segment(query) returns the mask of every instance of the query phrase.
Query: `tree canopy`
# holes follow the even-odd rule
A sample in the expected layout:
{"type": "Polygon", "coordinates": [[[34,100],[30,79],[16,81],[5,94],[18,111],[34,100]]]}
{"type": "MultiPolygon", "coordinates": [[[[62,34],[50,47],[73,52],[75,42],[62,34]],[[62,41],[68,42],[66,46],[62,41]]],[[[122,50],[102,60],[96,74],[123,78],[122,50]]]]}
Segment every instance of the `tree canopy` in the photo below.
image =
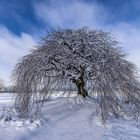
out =
{"type": "Polygon", "coordinates": [[[88,96],[97,96],[97,102],[100,107],[100,113],[103,120],[106,120],[111,112],[116,117],[126,114],[128,115],[133,114],[139,114],[140,102],[140,85],[136,77],[136,69],[135,65],[128,61],[127,62],[126,56],[123,52],[117,40],[110,33],[102,31],[94,30],[90,30],[86,28],[81,28],[79,29],[70,29],[54,30],[50,32],[42,38],[41,43],[29,54],[23,57],[17,64],[13,72],[13,78],[15,82],[17,95],[16,106],[22,115],[26,115],[34,109],[38,110],[42,104],[37,102],[37,100],[42,100],[46,99],[47,95],[54,90],[67,91],[77,90],[77,94],[82,96],[85,98],[88,96]],[[130,108],[131,111],[126,111],[123,106],[123,100],[128,101],[132,104],[130,108]]]}

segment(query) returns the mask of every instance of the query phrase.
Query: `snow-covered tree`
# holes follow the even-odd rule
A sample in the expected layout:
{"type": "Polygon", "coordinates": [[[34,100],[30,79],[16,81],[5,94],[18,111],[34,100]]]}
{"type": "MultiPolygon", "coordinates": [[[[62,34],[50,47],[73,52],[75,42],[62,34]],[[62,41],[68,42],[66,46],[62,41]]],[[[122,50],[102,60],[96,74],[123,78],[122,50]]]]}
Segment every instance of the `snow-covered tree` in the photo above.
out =
{"type": "Polygon", "coordinates": [[[88,96],[93,96],[96,94],[97,98],[97,102],[100,107],[100,112],[103,120],[106,120],[110,114],[114,114],[116,118],[122,115],[128,115],[130,111],[125,110],[123,106],[123,100],[128,101],[132,104],[130,110],[133,110],[133,113],[139,114],[140,102],[140,85],[136,77],[136,70],[135,65],[126,60],[126,54],[123,53],[119,45],[118,41],[115,40],[111,34],[103,31],[91,30],[86,28],[76,29],[67,29],[55,31],[55,30],[50,32],[42,39],[40,44],[29,54],[23,57],[17,64],[13,73],[13,78],[15,81],[17,96],[16,102],[16,106],[18,110],[24,116],[28,116],[32,109],[38,110],[42,104],[36,100],[44,100],[50,92],[56,89],[63,91],[77,89],[77,94],[83,96],[84,99],[88,96]]]}

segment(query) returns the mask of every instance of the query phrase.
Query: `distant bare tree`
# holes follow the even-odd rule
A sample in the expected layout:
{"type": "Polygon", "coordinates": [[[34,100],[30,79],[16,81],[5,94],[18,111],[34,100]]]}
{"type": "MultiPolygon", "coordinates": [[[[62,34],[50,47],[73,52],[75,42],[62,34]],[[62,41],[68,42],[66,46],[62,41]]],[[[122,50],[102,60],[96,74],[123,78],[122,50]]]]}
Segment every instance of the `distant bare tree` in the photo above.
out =
{"type": "Polygon", "coordinates": [[[4,84],[4,80],[0,79],[0,91],[3,91],[1,90],[5,87],[4,84]]]}
{"type": "Polygon", "coordinates": [[[63,91],[66,89],[70,91],[73,89],[77,89],[77,94],[82,96],[85,98],[89,96],[97,95],[97,102],[100,107],[100,112],[101,116],[104,121],[108,118],[109,114],[113,114],[116,117],[133,114],[139,114],[140,110],[140,85],[136,77],[136,69],[134,65],[125,59],[126,54],[124,54],[119,46],[119,43],[115,40],[111,34],[106,32],[94,30],[89,30],[86,28],[82,28],[77,30],[72,29],[68,29],[53,31],[48,34],[44,37],[39,45],[29,54],[23,57],[17,64],[13,73],[13,78],[15,82],[16,87],[17,97],[15,104],[22,116],[28,116],[33,109],[38,110],[42,104],[36,102],[40,99],[42,100],[46,98],[48,93],[49,93],[55,89],[58,89],[63,91]],[[131,103],[129,110],[124,108],[123,101],[124,100],[131,103]]]}

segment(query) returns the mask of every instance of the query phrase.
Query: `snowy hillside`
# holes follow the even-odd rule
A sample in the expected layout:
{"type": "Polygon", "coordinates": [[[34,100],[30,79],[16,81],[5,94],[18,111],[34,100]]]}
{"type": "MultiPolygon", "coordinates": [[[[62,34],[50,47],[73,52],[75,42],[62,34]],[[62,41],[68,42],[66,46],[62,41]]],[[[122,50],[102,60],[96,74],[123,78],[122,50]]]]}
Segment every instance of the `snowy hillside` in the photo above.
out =
{"type": "MultiPolygon", "coordinates": [[[[107,122],[106,126],[103,126],[100,121],[99,117],[95,116],[94,104],[92,103],[90,99],[89,99],[84,103],[79,103],[75,104],[73,98],[70,100],[66,98],[57,98],[46,102],[41,116],[42,118],[34,120],[24,120],[20,119],[20,120],[15,117],[12,118],[8,120],[5,118],[1,117],[0,121],[0,140],[140,140],[140,125],[137,123],[133,121],[111,120],[107,122]]],[[[2,117],[2,113],[7,114],[3,110],[2,112],[3,109],[7,110],[7,107],[11,107],[13,103],[13,99],[11,95],[9,94],[1,94],[0,97],[0,105],[1,115],[2,117]]],[[[79,100],[79,98],[76,99],[79,100]]]]}

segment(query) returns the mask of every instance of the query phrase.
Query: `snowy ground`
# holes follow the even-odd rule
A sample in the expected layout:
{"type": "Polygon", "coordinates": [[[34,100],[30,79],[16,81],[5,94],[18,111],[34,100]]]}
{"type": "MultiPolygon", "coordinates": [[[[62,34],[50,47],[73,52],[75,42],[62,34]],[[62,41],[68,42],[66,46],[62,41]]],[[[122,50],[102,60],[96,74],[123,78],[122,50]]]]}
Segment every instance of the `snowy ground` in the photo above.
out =
{"type": "MultiPolygon", "coordinates": [[[[1,118],[0,121],[0,140],[140,140],[140,126],[139,124],[132,121],[112,120],[108,122],[106,126],[104,126],[100,123],[100,119],[96,116],[93,116],[94,109],[94,104],[89,100],[85,103],[75,104],[72,100],[70,101],[66,98],[59,98],[48,101],[47,103],[46,103],[42,113],[42,117],[41,119],[37,119],[33,121],[29,120],[20,120],[16,118],[11,120],[10,121],[5,118],[1,118]]],[[[1,114],[7,114],[5,113],[4,113],[3,109],[8,110],[7,107],[10,107],[9,111],[10,110],[12,106],[13,102],[14,99],[12,95],[8,94],[0,94],[0,108],[1,114]]]]}

